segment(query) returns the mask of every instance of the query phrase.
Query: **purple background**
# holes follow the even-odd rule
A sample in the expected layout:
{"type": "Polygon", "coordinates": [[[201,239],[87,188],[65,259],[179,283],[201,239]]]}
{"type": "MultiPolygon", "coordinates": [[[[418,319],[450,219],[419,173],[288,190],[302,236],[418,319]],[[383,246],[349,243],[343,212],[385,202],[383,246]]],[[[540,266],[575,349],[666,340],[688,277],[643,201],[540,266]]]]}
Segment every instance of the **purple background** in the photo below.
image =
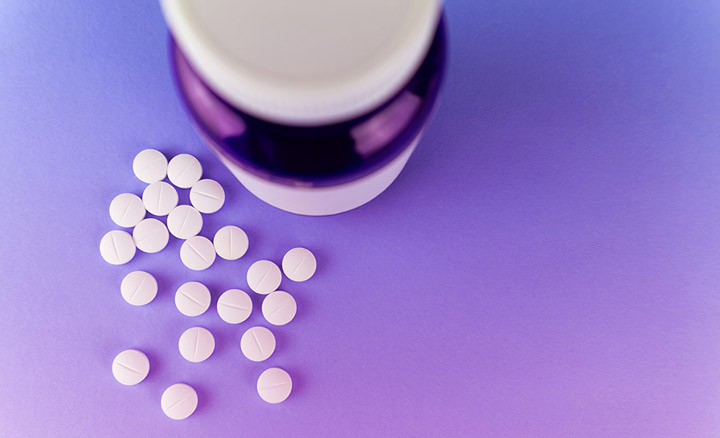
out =
{"type": "Polygon", "coordinates": [[[720,4],[716,0],[451,1],[447,5],[451,62],[439,111],[423,142],[397,182],[376,201],[351,213],[325,218],[298,217],[262,204],[235,182],[197,137],[173,89],[167,61],[167,32],[156,2],[3,0],[0,10],[0,215],[0,334],[0,435],[4,437],[95,436],[255,436],[718,437],[720,424],[720,4]],[[246,228],[252,244],[248,255],[236,262],[218,261],[209,271],[193,273],[181,266],[177,239],[162,254],[138,254],[129,265],[108,266],[97,251],[101,235],[115,228],[106,211],[112,197],[126,190],[139,194],[145,186],[131,174],[132,157],[144,147],[156,147],[169,156],[183,151],[198,155],[210,176],[226,186],[228,205],[206,219],[205,236],[230,223],[246,228]],[[320,262],[316,277],[304,284],[282,283],[298,299],[298,319],[276,331],[279,349],[267,363],[249,363],[238,350],[241,331],[263,320],[258,312],[240,326],[225,325],[213,310],[192,320],[179,314],[173,304],[174,289],[185,280],[207,281],[215,299],[225,288],[246,288],[244,270],[257,258],[279,259],[295,244],[313,248],[320,262]],[[130,347],[144,349],[151,361],[151,375],[139,386],[123,387],[113,379],[110,366],[115,353],[130,347]],[[201,401],[196,413],[184,422],[169,421],[159,407],[163,388],[180,380],[196,387],[201,401]],[[154,303],[138,309],[124,303],[118,289],[123,275],[144,268],[157,275],[161,289],[154,303]],[[186,363],[176,350],[180,332],[195,324],[208,327],[217,337],[217,352],[203,364],[186,363]],[[294,376],[295,390],[285,403],[274,406],[261,402],[254,389],[257,376],[268,366],[282,366],[294,376]]]}

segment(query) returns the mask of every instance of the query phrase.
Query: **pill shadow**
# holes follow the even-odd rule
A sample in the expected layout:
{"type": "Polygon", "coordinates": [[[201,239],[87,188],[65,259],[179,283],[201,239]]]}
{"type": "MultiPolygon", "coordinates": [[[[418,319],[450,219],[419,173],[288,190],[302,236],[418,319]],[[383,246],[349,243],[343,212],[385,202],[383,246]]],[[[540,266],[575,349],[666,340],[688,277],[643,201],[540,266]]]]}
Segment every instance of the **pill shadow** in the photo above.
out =
{"type": "Polygon", "coordinates": [[[290,374],[292,381],[292,388],[291,393],[287,401],[289,402],[296,397],[300,397],[302,395],[306,385],[306,374],[299,369],[293,368],[279,367],[286,371],[290,374]]]}
{"type": "Polygon", "coordinates": [[[295,298],[297,308],[296,313],[294,317],[286,326],[305,320],[307,317],[312,315],[314,303],[312,297],[303,293],[298,297],[297,295],[293,295],[294,300],[295,298]]]}
{"type": "Polygon", "coordinates": [[[249,243],[247,252],[239,259],[236,261],[244,261],[248,264],[245,267],[245,273],[253,261],[258,260],[259,251],[264,241],[261,236],[262,234],[261,230],[253,225],[249,221],[246,223],[236,225],[245,231],[249,243]]]}
{"type": "Polygon", "coordinates": [[[310,279],[302,283],[304,284],[313,283],[313,280],[317,280],[318,278],[322,278],[325,272],[333,268],[333,259],[335,258],[329,256],[328,252],[322,247],[315,248],[309,248],[315,256],[317,264],[315,273],[310,279]]]}
{"type": "Polygon", "coordinates": [[[162,303],[168,300],[172,300],[174,303],[174,298],[175,292],[181,283],[176,275],[174,275],[154,269],[150,269],[147,271],[155,277],[158,287],[157,297],[152,301],[162,303]]]}
{"type": "Polygon", "coordinates": [[[210,308],[205,312],[209,312],[213,310],[217,311],[216,309],[217,301],[221,294],[231,288],[223,287],[222,282],[212,279],[208,280],[192,280],[195,281],[199,281],[203,284],[209,289],[211,296],[211,303],[210,308]]]}
{"type": "Polygon", "coordinates": [[[212,332],[215,338],[215,349],[213,355],[219,358],[232,354],[233,347],[237,342],[237,349],[239,352],[239,338],[236,331],[229,324],[225,324],[225,326],[219,326],[213,327],[212,332]]]}
{"type": "Polygon", "coordinates": [[[152,383],[161,377],[164,370],[164,364],[162,358],[161,360],[162,355],[158,351],[150,349],[145,349],[141,351],[143,351],[147,357],[150,365],[149,372],[147,378],[146,378],[148,382],[152,383]]]}
{"type": "Polygon", "coordinates": [[[276,341],[276,346],[275,350],[271,356],[271,358],[275,357],[275,358],[284,356],[286,351],[291,348],[291,344],[288,338],[285,334],[282,328],[284,326],[275,326],[267,323],[262,325],[266,327],[273,333],[276,341]]]}
{"type": "Polygon", "coordinates": [[[205,386],[199,385],[195,383],[189,383],[197,393],[198,401],[197,407],[192,416],[198,415],[202,415],[205,411],[210,409],[210,407],[212,400],[212,396],[211,391],[206,390],[205,386]]]}

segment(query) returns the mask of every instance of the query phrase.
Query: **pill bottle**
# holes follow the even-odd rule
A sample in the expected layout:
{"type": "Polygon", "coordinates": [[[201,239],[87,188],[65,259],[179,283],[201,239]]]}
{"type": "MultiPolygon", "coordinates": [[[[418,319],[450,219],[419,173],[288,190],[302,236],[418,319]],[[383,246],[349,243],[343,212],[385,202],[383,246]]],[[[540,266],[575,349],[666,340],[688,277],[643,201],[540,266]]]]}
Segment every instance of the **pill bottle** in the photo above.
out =
{"type": "Polygon", "coordinates": [[[283,210],[304,215],[330,215],[350,210],[373,200],[395,180],[414,150],[435,106],[446,63],[445,31],[441,0],[160,0],[170,32],[170,60],[178,92],[197,129],[217,155],[247,189],[263,201],[283,210]]]}

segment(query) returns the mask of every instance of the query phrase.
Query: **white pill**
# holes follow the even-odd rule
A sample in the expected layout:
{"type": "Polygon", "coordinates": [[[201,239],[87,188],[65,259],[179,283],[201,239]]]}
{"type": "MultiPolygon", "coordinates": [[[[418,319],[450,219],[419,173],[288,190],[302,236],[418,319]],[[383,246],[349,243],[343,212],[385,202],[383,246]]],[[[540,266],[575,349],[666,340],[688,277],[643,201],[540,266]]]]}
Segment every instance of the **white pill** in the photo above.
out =
{"type": "Polygon", "coordinates": [[[118,230],[114,230],[105,234],[101,240],[100,245],[100,249],[101,255],[106,262],[115,265],[121,265],[127,263],[134,257],[136,250],[135,244],[131,235],[124,231],[118,230]]]}
{"type": "Polygon", "coordinates": [[[297,247],[288,251],[283,258],[282,263],[283,270],[288,279],[297,282],[302,282],[307,280],[313,276],[316,270],[317,264],[315,257],[307,248],[297,247]]]}
{"type": "Polygon", "coordinates": [[[241,336],[241,350],[246,357],[251,360],[257,362],[263,361],[269,358],[274,352],[276,345],[276,341],[274,336],[270,330],[261,326],[257,326],[249,329],[241,336]]]}
{"type": "Polygon", "coordinates": [[[282,291],[275,291],[265,297],[262,304],[262,313],[266,320],[271,324],[278,326],[284,325],[290,322],[296,315],[297,307],[295,300],[289,293],[282,291]]]}
{"type": "Polygon", "coordinates": [[[249,245],[249,241],[246,233],[240,228],[236,226],[229,225],[218,230],[214,237],[213,242],[217,254],[222,258],[228,260],[236,260],[242,257],[247,251],[249,245]]]}
{"type": "Polygon", "coordinates": [[[146,149],[137,154],[133,161],[133,170],[138,179],[149,184],[159,181],[165,178],[167,171],[167,167],[168,163],[166,157],[160,152],[154,149],[146,149]]]}
{"type": "Polygon", "coordinates": [[[172,158],[168,164],[167,173],[168,178],[176,187],[187,189],[200,180],[203,170],[201,164],[194,156],[187,154],[181,154],[172,158]]]}
{"type": "Polygon", "coordinates": [[[192,281],[182,284],[177,290],[175,296],[175,303],[178,310],[183,314],[187,316],[198,316],[202,314],[209,308],[211,301],[211,295],[209,290],[206,286],[198,282],[192,281]]]}
{"type": "Polygon", "coordinates": [[[292,388],[292,380],[289,374],[285,371],[279,368],[270,368],[263,372],[258,379],[257,386],[258,393],[263,400],[269,403],[279,403],[285,400],[290,395],[292,388]]]}
{"type": "Polygon", "coordinates": [[[203,224],[202,215],[194,207],[187,205],[179,205],[170,212],[167,218],[167,226],[171,234],[176,237],[182,239],[187,239],[196,235],[201,231],[203,224]]]}
{"type": "Polygon", "coordinates": [[[177,383],[167,388],[164,392],[161,399],[161,406],[164,413],[170,418],[176,420],[181,420],[187,418],[196,410],[198,402],[198,397],[196,391],[189,385],[181,383],[177,383]]]}
{"type": "Polygon", "coordinates": [[[185,331],[180,337],[178,346],[181,354],[185,359],[191,362],[201,362],[209,358],[213,352],[215,347],[215,341],[213,336],[210,331],[202,327],[194,327],[185,331]]]}
{"type": "Polygon", "coordinates": [[[128,349],[120,353],[113,359],[112,370],[114,376],[117,381],[124,385],[136,385],[145,379],[149,372],[149,361],[146,355],[140,351],[132,349],[128,349]]]}
{"type": "Polygon", "coordinates": [[[134,271],[125,276],[121,283],[121,294],[125,301],[134,306],[141,306],[150,303],[156,296],[158,289],[157,280],[150,274],[143,271],[134,271]]]}
{"type": "Polygon", "coordinates": [[[144,189],[142,197],[143,203],[147,211],[152,214],[158,216],[163,216],[167,215],[177,206],[179,198],[176,190],[170,184],[160,181],[151,184],[144,189]]]}
{"type": "Polygon", "coordinates": [[[111,219],[119,226],[128,228],[133,227],[136,225],[145,217],[146,211],[142,201],[138,196],[130,193],[122,193],[124,194],[117,195],[111,202],[109,209],[111,219]]]}
{"type": "Polygon", "coordinates": [[[193,236],[185,241],[181,246],[180,255],[183,264],[190,269],[199,271],[209,268],[214,262],[216,255],[214,246],[210,240],[201,236],[193,236]]]}
{"type": "Polygon", "coordinates": [[[224,292],[219,298],[217,304],[217,311],[222,320],[231,324],[238,324],[245,321],[250,315],[252,311],[252,301],[249,295],[244,291],[237,289],[231,289],[224,292]]]}
{"type": "Polygon", "coordinates": [[[282,276],[280,269],[276,264],[268,260],[261,260],[252,264],[248,270],[247,275],[247,281],[250,288],[257,293],[265,295],[277,290],[281,282],[282,276]]]}
{"type": "Polygon", "coordinates": [[[169,240],[169,234],[166,225],[159,220],[152,218],[141,220],[133,230],[133,240],[138,249],[147,253],[156,253],[165,248],[169,240]]]}
{"type": "Polygon", "coordinates": [[[224,203],[225,199],[225,194],[221,185],[213,179],[203,179],[192,185],[190,193],[190,200],[193,206],[202,213],[209,214],[218,211],[224,203]]]}

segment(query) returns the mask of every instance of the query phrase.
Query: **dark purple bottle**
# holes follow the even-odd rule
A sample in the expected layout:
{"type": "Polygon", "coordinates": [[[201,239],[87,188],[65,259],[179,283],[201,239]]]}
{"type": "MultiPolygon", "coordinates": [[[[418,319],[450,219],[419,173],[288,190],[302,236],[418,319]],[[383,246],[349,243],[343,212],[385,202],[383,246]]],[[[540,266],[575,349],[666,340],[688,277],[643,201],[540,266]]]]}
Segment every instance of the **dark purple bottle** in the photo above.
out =
{"type": "Polygon", "coordinates": [[[178,2],[167,0],[162,3],[171,31],[170,49],[172,66],[180,95],[200,133],[220,158],[252,193],[274,206],[297,214],[322,215],[339,213],[360,206],[380,194],[398,176],[418,142],[436,102],[446,62],[445,33],[440,2],[433,0],[404,0],[356,2],[336,1],[333,8],[321,0],[292,1],[269,1],[259,6],[254,2],[241,1],[231,10],[207,1],[178,2]],[[254,28],[253,32],[239,30],[228,17],[244,17],[237,26],[254,28]],[[329,8],[320,15],[312,15],[313,6],[329,8]],[[384,20],[377,17],[376,10],[385,10],[384,20]],[[291,10],[279,13],[279,5],[291,10]],[[338,23],[328,24],[333,16],[338,23]]]}

